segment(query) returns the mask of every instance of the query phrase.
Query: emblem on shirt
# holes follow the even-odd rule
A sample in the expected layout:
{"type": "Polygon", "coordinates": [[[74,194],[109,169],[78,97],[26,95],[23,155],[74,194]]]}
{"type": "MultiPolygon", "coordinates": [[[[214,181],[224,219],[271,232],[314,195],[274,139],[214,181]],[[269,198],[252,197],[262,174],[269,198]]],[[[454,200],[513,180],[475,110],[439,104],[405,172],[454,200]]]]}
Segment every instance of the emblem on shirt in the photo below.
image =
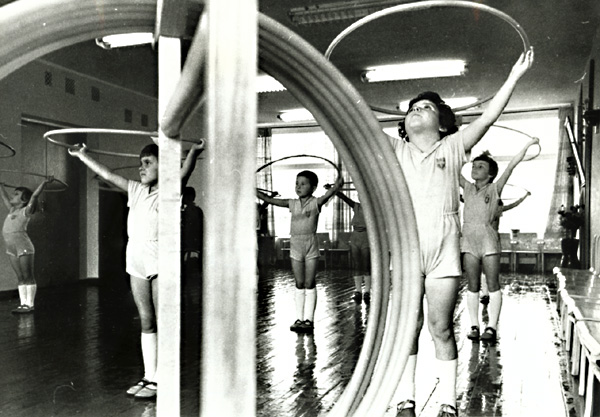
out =
{"type": "Polygon", "coordinates": [[[489,194],[488,196],[487,194],[485,198],[485,203],[488,204],[489,204],[490,198],[489,194]]]}
{"type": "Polygon", "coordinates": [[[444,169],[446,165],[446,161],[445,157],[440,157],[442,158],[436,158],[436,164],[440,169],[444,169]]]}

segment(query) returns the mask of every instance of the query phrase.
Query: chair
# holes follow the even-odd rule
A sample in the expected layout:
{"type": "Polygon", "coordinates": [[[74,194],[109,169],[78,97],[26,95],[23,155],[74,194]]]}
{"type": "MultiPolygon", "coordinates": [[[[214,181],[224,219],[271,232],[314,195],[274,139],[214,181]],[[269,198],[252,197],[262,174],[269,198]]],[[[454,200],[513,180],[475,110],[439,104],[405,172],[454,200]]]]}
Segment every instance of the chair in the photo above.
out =
{"type": "Polygon", "coordinates": [[[517,233],[512,241],[512,249],[514,253],[514,267],[513,272],[515,272],[524,258],[534,258],[535,268],[536,272],[541,272],[543,269],[542,260],[543,240],[538,239],[537,233],[517,233]]]}
{"type": "Polygon", "coordinates": [[[342,255],[346,255],[346,259],[347,261],[346,266],[351,269],[352,261],[352,255],[350,247],[350,240],[352,232],[338,232],[337,237],[336,247],[331,249],[332,256],[335,253],[342,255]]]}
{"type": "Polygon", "coordinates": [[[327,233],[317,233],[317,239],[319,246],[321,254],[320,260],[324,260],[325,268],[327,268],[328,264],[328,259],[330,254],[331,246],[331,242],[328,231],[327,233]]]}

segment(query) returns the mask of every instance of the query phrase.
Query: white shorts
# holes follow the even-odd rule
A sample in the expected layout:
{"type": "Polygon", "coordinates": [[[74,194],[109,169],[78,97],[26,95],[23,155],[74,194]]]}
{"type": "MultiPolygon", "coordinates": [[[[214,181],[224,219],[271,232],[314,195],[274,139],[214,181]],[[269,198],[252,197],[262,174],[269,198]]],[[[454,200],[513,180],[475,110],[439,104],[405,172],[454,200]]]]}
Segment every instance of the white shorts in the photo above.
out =
{"type": "Polygon", "coordinates": [[[462,275],[460,252],[460,228],[458,215],[444,215],[442,221],[424,230],[419,230],[419,237],[421,253],[421,266],[423,276],[427,278],[436,278],[457,277],[462,275]]]}
{"type": "Polygon", "coordinates": [[[498,233],[489,225],[465,224],[463,226],[461,241],[461,251],[464,253],[468,253],[480,259],[488,255],[492,255],[501,253],[501,247],[498,233]]]}
{"type": "Polygon", "coordinates": [[[315,234],[311,235],[297,235],[291,236],[290,241],[290,258],[302,262],[310,259],[319,258],[320,256],[319,245],[315,234]]]}
{"type": "Polygon", "coordinates": [[[127,245],[126,254],[126,271],[129,275],[141,278],[150,279],[155,278],[158,273],[158,241],[129,241],[127,245]]]}

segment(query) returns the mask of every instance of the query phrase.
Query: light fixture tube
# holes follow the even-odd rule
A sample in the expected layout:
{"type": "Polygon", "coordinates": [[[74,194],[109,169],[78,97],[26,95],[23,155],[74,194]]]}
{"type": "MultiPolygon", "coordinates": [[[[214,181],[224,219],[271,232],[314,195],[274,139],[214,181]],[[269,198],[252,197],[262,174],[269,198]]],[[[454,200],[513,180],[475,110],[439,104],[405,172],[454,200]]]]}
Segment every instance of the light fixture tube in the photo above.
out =
{"type": "Polygon", "coordinates": [[[466,62],[462,60],[436,60],[434,61],[425,61],[392,65],[386,65],[368,68],[362,75],[362,81],[366,83],[390,81],[416,79],[447,77],[464,75],[466,71],[466,62]]]}
{"type": "Polygon", "coordinates": [[[282,111],[277,117],[282,121],[286,122],[309,121],[315,120],[313,116],[308,110],[303,108],[294,109],[282,111]]]}
{"type": "Polygon", "coordinates": [[[286,89],[281,83],[274,78],[266,74],[258,74],[256,81],[256,91],[259,93],[276,92],[281,91],[285,91],[286,89]]]}
{"type": "Polygon", "coordinates": [[[154,41],[154,35],[151,33],[130,33],[126,34],[121,34],[111,35],[96,39],[96,44],[104,49],[111,49],[115,48],[139,45],[146,44],[152,44],[154,41]]]}

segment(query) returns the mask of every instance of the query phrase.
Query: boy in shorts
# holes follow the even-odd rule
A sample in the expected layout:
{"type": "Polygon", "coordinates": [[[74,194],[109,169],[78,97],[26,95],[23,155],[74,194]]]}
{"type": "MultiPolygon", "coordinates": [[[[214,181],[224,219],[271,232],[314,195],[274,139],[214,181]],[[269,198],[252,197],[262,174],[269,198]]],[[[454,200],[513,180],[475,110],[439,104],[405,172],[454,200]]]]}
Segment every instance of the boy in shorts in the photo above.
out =
{"type": "Polygon", "coordinates": [[[316,273],[320,254],[318,241],[316,236],[318,220],[321,208],[337,191],[341,186],[343,182],[341,175],[334,185],[322,196],[317,198],[313,196],[318,184],[318,177],[313,171],[302,171],[297,175],[295,189],[298,199],[284,199],[271,197],[262,192],[257,190],[257,197],[267,203],[281,207],[288,207],[292,216],[291,222],[290,257],[296,285],[295,296],[296,315],[297,319],[289,329],[295,332],[300,333],[312,333],[314,329],[314,314],[316,307],[317,294],[316,289],[316,273]]]}
{"type": "MultiPolygon", "coordinates": [[[[459,191],[460,170],[466,159],[466,154],[483,136],[503,111],[519,79],[529,68],[533,61],[533,49],[521,55],[513,67],[507,79],[481,116],[459,132],[454,114],[437,93],[425,92],[411,100],[405,121],[400,123],[400,134],[403,140],[394,139],[395,151],[407,182],[414,209],[419,236],[422,276],[416,277],[423,285],[428,307],[428,327],[434,343],[439,382],[436,390],[441,404],[438,417],[457,417],[456,396],[457,348],[453,328],[453,319],[461,272],[460,256],[459,191]]],[[[394,398],[401,401],[397,403],[397,416],[415,416],[415,375],[419,336],[424,319],[421,303],[416,337],[394,398]]]]}

